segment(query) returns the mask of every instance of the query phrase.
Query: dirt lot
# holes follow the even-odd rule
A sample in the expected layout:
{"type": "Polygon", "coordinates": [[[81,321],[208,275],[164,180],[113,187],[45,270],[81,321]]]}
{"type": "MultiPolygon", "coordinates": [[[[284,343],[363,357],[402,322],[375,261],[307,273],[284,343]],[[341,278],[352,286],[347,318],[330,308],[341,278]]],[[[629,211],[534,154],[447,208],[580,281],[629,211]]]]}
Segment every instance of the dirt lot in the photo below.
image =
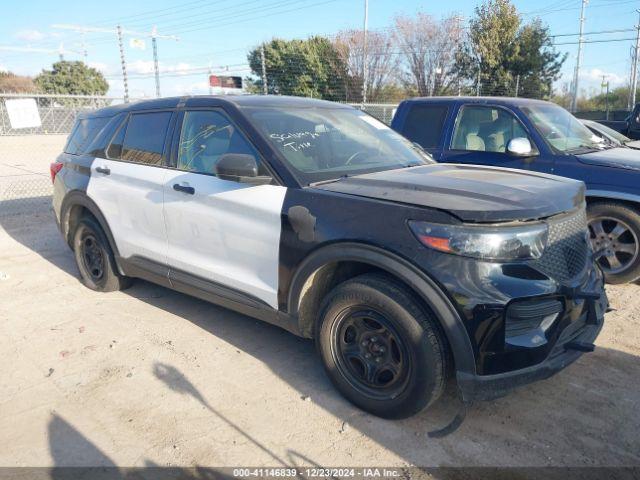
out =
{"type": "Polygon", "coordinates": [[[640,358],[640,285],[609,287],[610,301],[617,311],[609,314],[597,349],[552,379],[522,389],[498,401],[475,405],[458,431],[440,440],[426,434],[449,423],[458,410],[451,392],[432,409],[413,418],[399,422],[381,420],[357,410],[339,396],[325,377],[312,343],[268,325],[140,280],[126,292],[99,295],[81,286],[71,253],[60,239],[48,207],[48,165],[64,145],[64,136],[0,137],[0,336],[0,355],[6,366],[0,373],[0,466],[105,465],[134,466],[223,466],[242,465],[407,466],[640,466],[640,358]]]}
{"type": "Polygon", "coordinates": [[[341,398],[327,381],[312,344],[276,328],[140,280],[127,292],[100,295],[80,286],[72,256],[57,233],[50,213],[43,207],[37,215],[0,215],[0,353],[6,365],[0,374],[0,466],[101,465],[161,465],[184,466],[275,465],[504,466],[621,466],[640,466],[640,435],[637,428],[640,403],[640,286],[632,285],[608,288],[612,304],[618,311],[609,314],[595,353],[583,356],[578,362],[554,378],[520,390],[501,400],[475,405],[459,430],[443,439],[430,439],[426,433],[446,425],[456,412],[456,403],[449,394],[430,410],[405,421],[385,421],[360,412],[341,398]]]}

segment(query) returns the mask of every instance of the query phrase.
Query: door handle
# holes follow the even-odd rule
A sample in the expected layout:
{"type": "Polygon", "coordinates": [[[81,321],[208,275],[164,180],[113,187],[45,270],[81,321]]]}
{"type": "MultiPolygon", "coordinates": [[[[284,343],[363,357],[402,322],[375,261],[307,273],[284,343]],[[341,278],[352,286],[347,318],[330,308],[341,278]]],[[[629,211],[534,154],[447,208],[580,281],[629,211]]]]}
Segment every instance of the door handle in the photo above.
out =
{"type": "Polygon", "coordinates": [[[105,167],[98,167],[94,170],[96,170],[96,172],[101,173],[107,175],[111,174],[110,173],[110,169],[105,167]]]}
{"type": "Polygon", "coordinates": [[[190,186],[186,186],[178,184],[174,184],[172,188],[176,191],[178,191],[192,195],[196,192],[194,188],[190,186]]]}

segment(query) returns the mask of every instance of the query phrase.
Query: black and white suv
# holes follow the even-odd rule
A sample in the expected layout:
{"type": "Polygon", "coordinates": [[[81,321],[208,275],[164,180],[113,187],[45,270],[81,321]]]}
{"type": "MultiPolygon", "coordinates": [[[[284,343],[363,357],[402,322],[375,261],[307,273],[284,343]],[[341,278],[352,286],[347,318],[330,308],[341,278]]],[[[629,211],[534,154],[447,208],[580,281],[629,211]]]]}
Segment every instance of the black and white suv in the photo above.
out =
{"type": "Polygon", "coordinates": [[[377,415],[395,418],[410,416],[439,398],[448,372],[454,372],[464,400],[495,397],[516,386],[550,376],[590,349],[600,330],[607,304],[602,277],[587,241],[583,183],[558,177],[497,168],[434,163],[427,154],[375,119],[351,107],[315,100],[269,96],[163,98],[81,114],[64,151],[50,168],[54,182],[54,209],[62,234],[74,252],[83,283],[96,291],[125,289],[133,276],[149,280],[280,326],[296,334],[314,339],[330,379],[351,402],[377,415]]]}

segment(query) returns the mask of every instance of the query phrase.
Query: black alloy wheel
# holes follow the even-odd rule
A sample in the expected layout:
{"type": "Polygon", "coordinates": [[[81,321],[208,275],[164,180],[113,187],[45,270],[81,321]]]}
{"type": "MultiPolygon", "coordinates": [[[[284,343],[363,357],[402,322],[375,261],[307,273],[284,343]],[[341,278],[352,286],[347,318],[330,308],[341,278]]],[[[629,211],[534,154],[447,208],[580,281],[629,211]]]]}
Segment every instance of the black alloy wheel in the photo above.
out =
{"type": "Polygon", "coordinates": [[[85,231],[82,236],[80,244],[81,254],[85,269],[95,283],[99,283],[104,276],[105,270],[105,259],[100,246],[93,232],[85,231]]]}
{"type": "Polygon", "coordinates": [[[399,333],[382,313],[365,306],[353,306],[344,310],[334,322],[332,336],[334,340],[332,347],[335,362],[344,378],[356,389],[365,395],[381,400],[393,398],[404,390],[412,367],[407,348],[399,333]]]}
{"type": "Polygon", "coordinates": [[[75,229],[73,239],[73,249],[77,265],[80,272],[82,283],[90,289],[103,292],[108,292],[127,289],[131,284],[131,278],[124,276],[118,272],[114,256],[108,240],[100,224],[92,217],[87,216],[81,219],[75,229]]]}

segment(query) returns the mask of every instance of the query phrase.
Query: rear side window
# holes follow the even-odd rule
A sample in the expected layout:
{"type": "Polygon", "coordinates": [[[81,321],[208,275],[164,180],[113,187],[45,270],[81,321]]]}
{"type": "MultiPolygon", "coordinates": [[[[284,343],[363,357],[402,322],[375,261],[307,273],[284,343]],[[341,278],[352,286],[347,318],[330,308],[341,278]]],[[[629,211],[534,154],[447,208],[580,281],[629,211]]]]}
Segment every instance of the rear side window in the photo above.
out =
{"type": "Polygon", "coordinates": [[[434,148],[439,146],[444,124],[448,111],[448,107],[444,105],[423,105],[417,104],[411,106],[404,125],[403,135],[410,140],[420,145],[425,148],[434,148]]]}
{"type": "Polygon", "coordinates": [[[86,153],[87,149],[91,144],[95,138],[105,126],[111,118],[107,117],[101,117],[99,118],[92,118],[79,120],[68,141],[64,151],[69,154],[75,155],[79,155],[86,153]]]}
{"type": "Polygon", "coordinates": [[[108,157],[138,163],[157,165],[162,163],[165,140],[172,112],[153,112],[149,113],[132,114],[126,124],[116,134],[108,150],[108,157]]]}

